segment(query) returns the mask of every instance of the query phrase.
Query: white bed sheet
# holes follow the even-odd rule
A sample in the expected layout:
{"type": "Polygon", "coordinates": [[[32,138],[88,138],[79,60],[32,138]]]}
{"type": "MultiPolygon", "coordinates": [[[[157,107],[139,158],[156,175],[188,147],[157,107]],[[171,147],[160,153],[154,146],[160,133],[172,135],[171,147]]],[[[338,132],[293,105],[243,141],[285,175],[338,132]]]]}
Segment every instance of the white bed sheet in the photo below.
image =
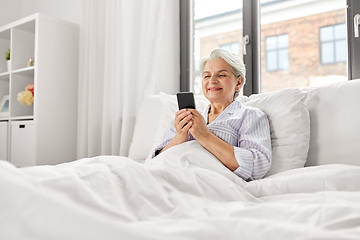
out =
{"type": "Polygon", "coordinates": [[[55,166],[41,166],[19,169],[4,161],[0,161],[0,239],[293,239],[360,239],[360,167],[345,165],[328,165],[290,170],[258,181],[245,182],[230,171],[200,145],[195,140],[169,149],[157,157],[142,164],[125,157],[103,156],[85,159],[55,166]]]}

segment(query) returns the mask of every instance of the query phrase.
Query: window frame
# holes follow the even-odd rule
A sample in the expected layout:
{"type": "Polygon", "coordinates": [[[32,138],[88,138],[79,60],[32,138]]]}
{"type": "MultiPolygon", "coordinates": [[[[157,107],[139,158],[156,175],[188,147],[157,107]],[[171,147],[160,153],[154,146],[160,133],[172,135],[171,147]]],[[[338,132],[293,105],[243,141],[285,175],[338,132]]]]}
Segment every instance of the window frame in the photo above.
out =
{"type": "Polygon", "coordinates": [[[185,92],[192,91],[191,80],[193,78],[194,64],[193,52],[194,50],[194,0],[179,0],[179,7],[180,11],[179,15],[180,21],[180,84],[180,92],[185,92]]]}
{"type": "Polygon", "coordinates": [[[360,12],[360,1],[356,0],[347,0],[347,34],[348,56],[348,78],[349,80],[356,79],[360,78],[360,68],[358,67],[360,63],[360,37],[356,38],[354,36],[354,16],[360,12]]]}
{"type": "Polygon", "coordinates": [[[261,37],[260,33],[261,29],[260,16],[260,1],[247,0],[243,0],[243,37],[248,36],[249,43],[243,46],[246,50],[246,54],[242,56],[247,70],[246,75],[246,83],[243,88],[243,95],[248,96],[252,94],[256,94],[261,92],[261,37]]]}

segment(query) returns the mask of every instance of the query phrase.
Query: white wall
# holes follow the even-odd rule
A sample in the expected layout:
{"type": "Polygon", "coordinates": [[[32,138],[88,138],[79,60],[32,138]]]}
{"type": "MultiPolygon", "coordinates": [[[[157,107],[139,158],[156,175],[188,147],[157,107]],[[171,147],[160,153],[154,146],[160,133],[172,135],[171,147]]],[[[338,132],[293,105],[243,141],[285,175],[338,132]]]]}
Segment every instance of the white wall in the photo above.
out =
{"type": "Polygon", "coordinates": [[[10,23],[19,19],[33,14],[38,12],[71,22],[78,24],[80,24],[81,20],[81,8],[81,4],[83,0],[38,0],[0,0],[0,7],[1,11],[0,18],[0,26],[10,23]]]}
{"type": "MultiPolygon", "coordinates": [[[[169,94],[173,94],[179,91],[180,68],[179,64],[180,58],[179,15],[179,0],[166,0],[166,10],[164,22],[164,30],[162,34],[161,50],[159,64],[157,71],[158,79],[155,88],[155,94],[161,91],[169,94]]],[[[2,26],[27,16],[38,12],[71,22],[75,23],[80,25],[82,20],[82,0],[0,0],[0,26],[2,26]]]]}
{"type": "Polygon", "coordinates": [[[17,20],[21,18],[21,10],[22,0],[0,0],[0,13],[1,11],[0,18],[0,26],[2,26],[17,20]]]}
{"type": "Polygon", "coordinates": [[[60,0],[62,1],[56,0],[22,0],[22,10],[21,14],[24,16],[30,15],[34,13],[39,12],[71,22],[78,24],[80,24],[82,19],[82,8],[81,10],[83,0],[60,0]]]}

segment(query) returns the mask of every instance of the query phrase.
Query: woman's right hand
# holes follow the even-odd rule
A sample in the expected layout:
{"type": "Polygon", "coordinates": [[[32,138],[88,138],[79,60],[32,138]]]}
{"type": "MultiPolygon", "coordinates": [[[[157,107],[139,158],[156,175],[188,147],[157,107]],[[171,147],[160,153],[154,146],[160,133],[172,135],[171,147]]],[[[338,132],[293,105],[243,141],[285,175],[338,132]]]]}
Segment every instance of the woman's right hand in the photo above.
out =
{"type": "Polygon", "coordinates": [[[176,134],[164,148],[159,152],[156,154],[159,154],[167,149],[168,149],[176,145],[186,142],[189,136],[189,130],[193,124],[192,119],[192,113],[186,109],[182,109],[177,112],[176,113],[174,121],[174,126],[176,130],[176,134]]]}
{"type": "Polygon", "coordinates": [[[174,122],[174,126],[176,130],[176,136],[175,136],[179,142],[180,143],[186,142],[189,136],[189,129],[191,128],[192,124],[192,113],[189,111],[185,109],[181,109],[183,110],[180,110],[176,113],[174,122]]]}

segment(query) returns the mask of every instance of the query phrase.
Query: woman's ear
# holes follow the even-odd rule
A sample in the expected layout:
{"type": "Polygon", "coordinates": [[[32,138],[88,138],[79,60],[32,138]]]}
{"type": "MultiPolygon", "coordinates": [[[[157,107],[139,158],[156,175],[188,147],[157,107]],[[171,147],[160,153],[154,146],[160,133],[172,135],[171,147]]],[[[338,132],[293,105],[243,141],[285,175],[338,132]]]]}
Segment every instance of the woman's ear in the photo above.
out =
{"type": "Polygon", "coordinates": [[[240,90],[241,86],[242,87],[243,82],[243,78],[244,77],[240,76],[237,78],[237,82],[236,87],[237,91],[240,90]]]}

